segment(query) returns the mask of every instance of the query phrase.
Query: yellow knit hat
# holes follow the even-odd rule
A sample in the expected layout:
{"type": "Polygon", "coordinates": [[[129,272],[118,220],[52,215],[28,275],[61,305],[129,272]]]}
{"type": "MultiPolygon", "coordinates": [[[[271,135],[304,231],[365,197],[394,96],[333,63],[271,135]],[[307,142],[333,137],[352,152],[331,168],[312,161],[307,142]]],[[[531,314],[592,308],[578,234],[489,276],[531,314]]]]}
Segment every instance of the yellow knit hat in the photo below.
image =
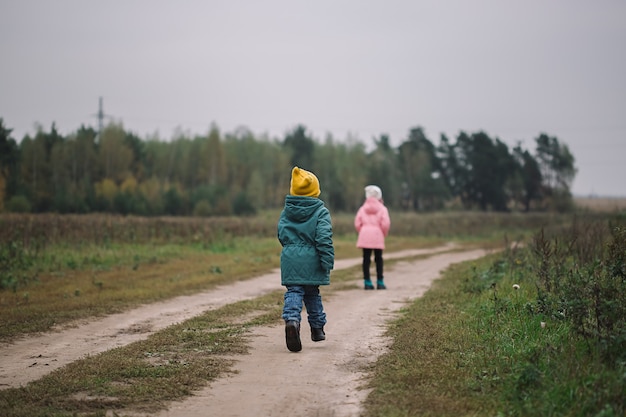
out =
{"type": "Polygon", "coordinates": [[[318,197],[321,192],[318,178],[312,173],[296,166],[292,170],[290,189],[290,194],[296,196],[318,197]]]}

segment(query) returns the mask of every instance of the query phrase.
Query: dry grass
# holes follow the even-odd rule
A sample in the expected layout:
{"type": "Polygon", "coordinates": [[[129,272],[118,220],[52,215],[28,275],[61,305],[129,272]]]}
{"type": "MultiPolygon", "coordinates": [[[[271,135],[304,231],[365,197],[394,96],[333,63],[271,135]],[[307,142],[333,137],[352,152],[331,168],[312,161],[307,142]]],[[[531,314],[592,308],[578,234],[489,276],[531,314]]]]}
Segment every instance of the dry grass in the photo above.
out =
{"type": "MultiPolygon", "coordinates": [[[[48,330],[52,327],[73,320],[121,311],[136,305],[202,290],[230,281],[245,279],[279,267],[280,246],[276,238],[277,212],[267,212],[253,218],[204,219],[200,218],[144,218],[101,215],[70,216],[48,215],[0,215],[0,245],[13,241],[23,242],[25,252],[38,254],[32,269],[38,280],[0,291],[0,340],[8,340],[19,335],[48,330]]],[[[563,218],[549,214],[456,213],[392,213],[392,232],[387,241],[387,252],[409,247],[436,245],[450,240],[501,245],[505,235],[511,240],[518,240],[520,236],[544,224],[557,225],[563,218]]],[[[359,257],[362,253],[355,247],[356,237],[351,213],[340,213],[333,216],[335,252],[338,258],[359,257]]]]}
{"type": "MultiPolygon", "coordinates": [[[[214,251],[182,246],[172,247],[171,253],[150,258],[146,253],[159,253],[157,248],[122,245],[112,250],[116,255],[107,255],[119,262],[111,266],[97,267],[87,263],[75,269],[62,266],[67,262],[60,262],[51,270],[39,273],[38,280],[20,288],[15,292],[8,290],[0,291],[0,340],[6,341],[20,335],[48,330],[53,327],[73,320],[118,312],[143,303],[156,301],[211,288],[218,285],[255,276],[278,267],[280,247],[275,240],[265,239],[236,240],[227,251],[214,251]]],[[[60,255],[56,256],[67,260],[68,254],[60,255]]]]}
{"type": "Polygon", "coordinates": [[[609,213],[626,211],[626,197],[576,197],[574,200],[576,206],[582,209],[598,212],[609,213]]]}

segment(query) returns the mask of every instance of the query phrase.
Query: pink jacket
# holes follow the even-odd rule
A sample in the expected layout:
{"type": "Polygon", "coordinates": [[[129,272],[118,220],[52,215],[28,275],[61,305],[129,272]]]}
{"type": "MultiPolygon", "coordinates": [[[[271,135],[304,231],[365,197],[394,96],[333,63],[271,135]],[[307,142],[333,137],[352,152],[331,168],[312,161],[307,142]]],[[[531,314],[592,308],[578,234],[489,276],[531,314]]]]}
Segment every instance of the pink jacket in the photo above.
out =
{"type": "Polygon", "coordinates": [[[389,232],[390,224],[390,220],[388,210],[381,201],[374,197],[371,197],[366,199],[362,206],[359,208],[354,221],[355,228],[358,233],[357,248],[380,249],[385,249],[385,238],[389,232]]]}

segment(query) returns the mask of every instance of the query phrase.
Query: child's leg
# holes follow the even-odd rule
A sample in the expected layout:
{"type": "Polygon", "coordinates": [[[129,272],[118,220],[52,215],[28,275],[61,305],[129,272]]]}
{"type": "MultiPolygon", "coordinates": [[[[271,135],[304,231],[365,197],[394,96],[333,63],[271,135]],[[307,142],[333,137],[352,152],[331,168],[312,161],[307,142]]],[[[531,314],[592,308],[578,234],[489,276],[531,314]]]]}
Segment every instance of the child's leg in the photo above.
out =
{"type": "Polygon", "coordinates": [[[304,287],[304,303],[306,307],[308,317],[308,321],[311,327],[319,329],[323,328],[326,323],[326,315],[323,308],[322,299],[319,289],[319,286],[308,285],[304,287]]]}
{"type": "Polygon", "coordinates": [[[384,252],[380,249],[374,249],[374,257],[376,266],[377,280],[377,289],[387,289],[384,283],[383,266],[383,258],[382,253],[384,252]]]}
{"type": "Polygon", "coordinates": [[[374,258],[376,266],[377,279],[379,280],[383,280],[384,275],[383,274],[383,251],[380,249],[375,249],[374,252],[374,258]]]}
{"type": "Polygon", "coordinates": [[[323,328],[326,323],[326,315],[323,309],[322,300],[319,290],[319,286],[305,286],[304,304],[305,304],[307,311],[308,319],[311,329],[311,339],[315,342],[317,342],[325,340],[325,333],[323,328]]]}
{"type": "Polygon", "coordinates": [[[301,319],[301,315],[303,300],[305,293],[304,286],[298,285],[287,285],[287,290],[284,295],[284,304],[282,317],[286,322],[291,321],[295,321],[300,323],[301,319]]]}
{"type": "Polygon", "coordinates": [[[372,249],[362,248],[363,254],[362,268],[364,280],[364,287],[366,290],[375,288],[374,287],[370,278],[370,273],[371,257],[372,249]]]}
{"type": "Polygon", "coordinates": [[[287,286],[287,290],[284,295],[283,319],[285,320],[285,330],[286,344],[289,351],[295,352],[299,352],[302,348],[300,337],[300,330],[301,312],[303,303],[304,291],[304,287],[299,285],[295,285],[293,286],[287,286]]]}
{"type": "Polygon", "coordinates": [[[370,280],[370,271],[371,257],[372,249],[363,248],[362,251],[363,253],[362,268],[364,280],[370,280]]]}

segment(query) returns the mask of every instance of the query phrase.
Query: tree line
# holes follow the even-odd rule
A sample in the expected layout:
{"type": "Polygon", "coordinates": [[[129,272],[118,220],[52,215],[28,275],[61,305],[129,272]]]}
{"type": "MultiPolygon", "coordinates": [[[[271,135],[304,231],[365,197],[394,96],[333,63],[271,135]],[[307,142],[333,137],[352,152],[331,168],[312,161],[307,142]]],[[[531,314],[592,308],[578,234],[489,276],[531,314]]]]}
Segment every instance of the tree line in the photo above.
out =
{"type": "Polygon", "coordinates": [[[570,187],[576,173],[575,160],[567,145],[550,135],[541,132],[534,140],[535,148],[531,151],[523,148],[521,142],[511,149],[498,138],[491,138],[484,132],[469,133],[461,132],[452,140],[442,133],[437,145],[427,138],[422,127],[412,128],[399,146],[394,148],[385,133],[374,139],[373,150],[356,140],[338,141],[329,134],[323,141],[315,138],[300,124],[281,138],[269,139],[242,128],[224,134],[213,124],[206,135],[190,136],[180,132],[167,142],[156,138],[143,139],[112,122],[100,132],[85,126],[66,136],[60,135],[53,124],[48,132],[40,127],[34,137],[26,134],[18,143],[0,117],[0,211],[78,213],[101,212],[152,216],[161,215],[187,215],[204,216],[253,214],[258,210],[282,207],[289,185],[291,168],[296,165],[315,172],[320,180],[323,200],[334,211],[355,211],[363,201],[363,187],[368,184],[377,184],[382,188],[385,202],[391,209],[413,211],[432,211],[451,207],[470,210],[498,211],[569,210],[572,202],[570,187]]]}

